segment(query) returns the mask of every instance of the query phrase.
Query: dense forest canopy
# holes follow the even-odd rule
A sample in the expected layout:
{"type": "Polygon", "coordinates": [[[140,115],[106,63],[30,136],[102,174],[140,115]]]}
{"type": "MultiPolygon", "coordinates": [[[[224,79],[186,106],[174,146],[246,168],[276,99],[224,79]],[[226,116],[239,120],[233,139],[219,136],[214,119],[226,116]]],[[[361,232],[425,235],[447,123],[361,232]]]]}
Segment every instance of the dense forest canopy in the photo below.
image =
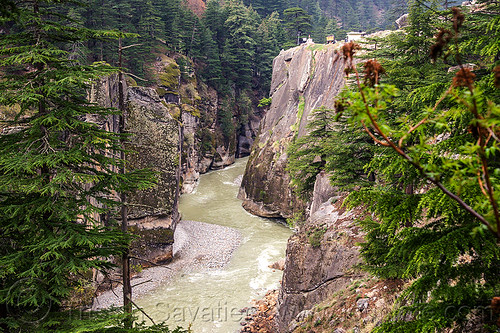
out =
{"type": "MultiPolygon", "coordinates": [[[[119,30],[119,31],[138,34],[126,40],[127,44],[141,44],[126,51],[125,64],[135,75],[148,76],[148,67],[154,59],[155,53],[164,51],[163,48],[182,53],[190,57],[198,64],[202,76],[217,88],[222,90],[235,84],[233,73],[242,71],[242,83],[238,82],[239,88],[248,87],[259,90],[266,95],[269,83],[271,60],[281,49],[296,45],[297,31],[290,27],[285,12],[292,8],[300,8],[309,19],[309,26],[300,30],[300,37],[312,36],[313,40],[319,43],[325,42],[325,35],[335,34],[339,38],[343,38],[346,32],[353,30],[373,31],[377,29],[392,28],[395,20],[406,11],[406,1],[376,0],[335,0],[329,1],[301,0],[289,0],[271,1],[257,0],[231,1],[209,0],[200,11],[201,3],[193,1],[173,0],[162,1],[154,0],[141,1],[129,0],[112,1],[106,0],[85,0],[85,6],[59,6],[56,11],[67,15],[86,28],[119,30]],[[254,59],[253,54],[265,54],[254,59]],[[195,8],[196,14],[189,8],[195,8]]],[[[78,46],[75,50],[75,57],[95,61],[105,61],[116,65],[117,57],[117,44],[95,40],[78,46]]]]}

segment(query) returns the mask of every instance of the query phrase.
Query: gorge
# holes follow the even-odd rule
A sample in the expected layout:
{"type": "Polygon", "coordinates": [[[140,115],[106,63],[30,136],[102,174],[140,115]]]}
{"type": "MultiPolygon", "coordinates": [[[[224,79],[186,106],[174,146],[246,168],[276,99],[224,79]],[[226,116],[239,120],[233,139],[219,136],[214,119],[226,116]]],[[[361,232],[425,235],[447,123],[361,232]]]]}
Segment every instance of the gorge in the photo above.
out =
{"type": "MultiPolygon", "coordinates": [[[[303,313],[364,277],[364,273],[351,270],[360,260],[356,242],[362,240],[363,235],[353,222],[359,212],[349,212],[340,207],[342,199],[334,188],[329,185],[328,178],[324,173],[318,175],[311,206],[307,207],[294,205],[294,199],[285,167],[287,158],[286,150],[291,140],[305,134],[312,110],[320,106],[332,106],[335,98],[344,84],[343,60],[336,45],[306,44],[282,52],[273,62],[272,102],[261,123],[259,132],[248,158],[241,159],[219,171],[211,171],[201,176],[199,185],[193,187],[192,193],[185,193],[180,197],[179,208],[183,220],[178,226],[191,220],[232,227],[241,233],[241,245],[233,252],[227,252],[231,260],[227,265],[207,264],[210,260],[210,254],[199,254],[196,260],[185,264],[172,278],[139,295],[138,304],[157,321],[165,320],[171,325],[191,326],[197,332],[227,332],[236,330],[249,313],[234,316],[234,312],[252,306],[248,301],[261,297],[267,290],[278,289],[275,330],[285,332],[297,326],[299,322],[306,319],[303,313]],[[274,272],[269,266],[284,257],[285,243],[291,233],[288,228],[273,221],[258,218],[244,211],[241,206],[253,214],[265,217],[280,218],[291,217],[296,210],[307,209],[306,221],[288,241],[283,279],[279,285],[281,271],[274,272]],[[233,320],[208,315],[206,311],[221,311],[221,307],[226,311],[233,312],[233,320]],[[311,241],[311,233],[316,235],[319,246],[311,241]]],[[[186,236],[180,226],[173,247],[173,260],[181,265],[188,255],[180,250],[186,236]]],[[[193,241],[203,244],[225,242],[209,235],[193,241]]],[[[192,115],[184,112],[186,131],[193,131],[190,127],[192,115]]],[[[190,155],[197,156],[193,148],[190,155]]]]}
{"type": "MultiPolygon", "coordinates": [[[[293,138],[304,135],[312,110],[320,106],[331,106],[336,96],[344,84],[343,61],[337,45],[306,44],[283,52],[273,61],[272,102],[261,123],[250,157],[238,160],[220,171],[212,171],[201,176],[200,183],[192,188],[192,192],[180,196],[179,209],[183,222],[189,220],[212,223],[233,228],[241,233],[241,245],[228,253],[232,260],[226,265],[205,266],[211,255],[200,254],[196,260],[179,269],[179,273],[145,293],[140,293],[138,303],[156,320],[186,327],[191,322],[196,332],[226,332],[235,330],[246,316],[236,316],[240,321],[220,320],[204,320],[192,316],[200,310],[218,308],[222,303],[230,312],[250,307],[249,301],[261,297],[267,290],[278,289],[277,330],[284,332],[294,325],[299,314],[326,299],[365,275],[351,272],[352,267],[359,262],[359,253],[355,242],[363,237],[358,228],[351,225],[356,215],[340,207],[340,195],[329,185],[327,175],[318,175],[311,207],[295,206],[286,169],[286,148],[293,138]],[[253,214],[265,217],[281,218],[294,216],[292,211],[307,208],[306,223],[289,239],[282,283],[278,283],[281,271],[273,273],[269,266],[284,257],[285,243],[291,234],[288,228],[273,221],[264,220],[245,212],[236,196],[238,192],[244,208],[253,214]],[[311,245],[310,234],[317,232],[321,246],[311,245]],[[200,269],[195,262],[205,262],[200,269]],[[182,309],[182,321],[179,313],[174,313],[182,309]]],[[[182,265],[183,256],[189,256],[178,249],[184,241],[183,231],[179,230],[172,248],[173,260],[182,265]]],[[[186,111],[183,115],[186,133],[196,131],[196,118],[186,111]]],[[[207,239],[197,241],[218,244],[219,240],[206,234],[207,239]]],[[[193,146],[188,156],[198,156],[193,146]]],[[[206,172],[206,169],[192,168],[197,172],[206,172]]],[[[187,160],[192,166],[200,165],[187,160]]],[[[165,104],[172,108],[176,104],[165,104]]],[[[177,132],[174,126],[171,131],[177,132]]]]}
{"type": "Polygon", "coordinates": [[[0,0],[0,332],[116,333],[210,333],[498,333],[500,329],[500,121],[500,3],[492,0],[457,1],[383,0],[186,0],[110,1],[0,0]]]}

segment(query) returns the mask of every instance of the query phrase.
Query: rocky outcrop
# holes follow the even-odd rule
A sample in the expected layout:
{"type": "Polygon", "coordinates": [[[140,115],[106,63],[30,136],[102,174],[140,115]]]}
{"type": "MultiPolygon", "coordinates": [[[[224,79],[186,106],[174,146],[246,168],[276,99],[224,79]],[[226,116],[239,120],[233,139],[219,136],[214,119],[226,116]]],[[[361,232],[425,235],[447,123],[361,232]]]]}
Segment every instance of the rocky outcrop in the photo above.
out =
{"type": "Polygon", "coordinates": [[[361,278],[365,273],[353,269],[360,261],[358,244],[363,238],[363,232],[354,224],[354,220],[359,217],[359,211],[348,211],[342,206],[342,197],[338,196],[334,189],[329,186],[327,174],[322,173],[317,176],[314,193],[313,204],[315,208],[303,226],[288,241],[284,274],[278,300],[278,324],[280,332],[292,331],[303,318],[297,317],[306,310],[310,310],[313,306],[326,300],[336,293],[350,285],[353,280],[361,278]]]}
{"type": "Polygon", "coordinates": [[[289,185],[290,179],[286,171],[287,157],[286,150],[292,140],[305,134],[308,121],[312,110],[324,106],[332,108],[335,98],[344,85],[344,67],[343,60],[337,50],[335,45],[324,45],[306,44],[282,52],[274,59],[271,89],[272,104],[261,122],[259,134],[253,146],[240,191],[239,196],[243,201],[243,207],[253,214],[269,217],[291,217],[296,201],[289,185]]]}
{"type": "MultiPolygon", "coordinates": [[[[199,175],[206,172],[223,168],[234,163],[236,157],[247,156],[250,152],[250,148],[257,133],[259,123],[261,118],[258,110],[254,110],[249,117],[248,123],[243,125],[241,130],[229,137],[225,137],[219,121],[219,113],[223,102],[219,98],[218,92],[198,79],[195,74],[194,65],[187,57],[176,54],[160,55],[153,66],[155,79],[154,86],[162,102],[169,111],[173,118],[179,121],[182,125],[183,148],[182,161],[182,193],[190,193],[195,189],[199,179],[199,175]]],[[[225,105],[224,108],[231,108],[231,105],[225,105]]]]}
{"type": "MultiPolygon", "coordinates": [[[[127,157],[130,169],[139,169],[150,168],[157,173],[157,184],[151,189],[135,192],[130,196],[130,200],[138,205],[129,207],[129,215],[131,219],[135,220],[153,216],[157,216],[164,219],[171,215],[175,221],[178,212],[173,209],[177,200],[175,196],[177,184],[176,175],[179,156],[178,152],[179,128],[178,122],[172,118],[166,107],[160,102],[160,98],[154,90],[146,87],[131,87],[127,89],[126,118],[125,132],[132,134],[128,147],[131,152],[127,157]]],[[[149,219],[146,223],[152,227],[163,224],[149,219]]]]}
{"type": "Polygon", "coordinates": [[[404,14],[398,18],[395,22],[398,27],[398,29],[401,29],[407,27],[409,24],[409,14],[404,14]]]}
{"type": "Polygon", "coordinates": [[[136,241],[131,253],[139,258],[144,257],[157,262],[164,262],[172,259],[172,249],[174,228],[180,217],[177,207],[179,183],[177,177],[179,158],[179,126],[177,121],[171,116],[166,107],[162,104],[158,95],[153,89],[142,87],[131,87],[127,89],[126,118],[126,132],[133,135],[127,148],[132,152],[128,154],[127,161],[131,169],[138,169],[149,168],[156,172],[157,178],[157,183],[153,188],[135,192],[128,197],[132,204],[129,208],[130,223],[134,228],[135,233],[141,236],[140,241],[136,241]]]}
{"type": "MultiPolygon", "coordinates": [[[[177,121],[172,117],[155,90],[150,88],[128,86],[124,92],[126,109],[125,114],[125,131],[131,135],[125,148],[130,151],[126,156],[127,166],[131,169],[151,169],[157,173],[157,184],[149,189],[135,192],[128,195],[129,209],[129,222],[131,231],[140,237],[133,241],[131,252],[134,257],[157,262],[168,261],[172,256],[173,235],[176,224],[180,217],[177,208],[178,192],[177,194],[178,182],[176,175],[179,157],[178,149],[179,145],[179,126],[177,121]]],[[[106,107],[118,107],[118,80],[115,76],[104,80],[93,86],[90,96],[91,101],[106,107]]],[[[88,120],[98,123],[104,128],[115,132],[119,132],[119,119],[116,115],[103,119],[96,119],[89,115],[88,120]]]]}

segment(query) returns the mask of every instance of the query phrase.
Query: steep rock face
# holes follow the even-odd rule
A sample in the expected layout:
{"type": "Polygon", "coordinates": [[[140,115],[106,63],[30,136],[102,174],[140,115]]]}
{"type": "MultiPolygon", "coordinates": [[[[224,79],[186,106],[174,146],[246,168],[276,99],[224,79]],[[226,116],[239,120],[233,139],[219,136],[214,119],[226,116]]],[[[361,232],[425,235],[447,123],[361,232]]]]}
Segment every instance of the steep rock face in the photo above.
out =
{"type": "Polygon", "coordinates": [[[178,220],[178,213],[175,207],[177,182],[176,177],[179,155],[178,157],[179,126],[169,113],[166,107],[160,102],[160,98],[153,89],[142,87],[131,87],[127,89],[126,118],[125,131],[133,135],[128,148],[133,152],[127,155],[127,161],[131,169],[152,168],[157,174],[158,184],[150,189],[133,193],[130,197],[131,201],[138,204],[129,208],[129,215],[131,219],[138,220],[153,216],[157,217],[159,221],[155,222],[150,218],[147,223],[151,225],[168,226],[171,222],[164,219],[178,220]]]}
{"type": "Polygon", "coordinates": [[[182,193],[188,193],[194,190],[198,182],[200,174],[219,169],[234,163],[236,157],[247,156],[250,152],[250,148],[257,133],[261,116],[257,109],[250,115],[248,123],[244,125],[242,130],[228,138],[224,137],[223,131],[218,119],[222,101],[220,101],[218,92],[198,79],[195,74],[195,66],[189,59],[178,54],[169,55],[159,55],[157,60],[153,66],[156,79],[154,86],[162,102],[169,111],[173,118],[182,123],[183,130],[182,137],[183,144],[182,165],[182,193]]]}
{"type": "Polygon", "coordinates": [[[364,234],[353,222],[360,215],[360,211],[347,211],[341,206],[342,198],[336,194],[334,189],[330,187],[327,174],[322,173],[317,176],[315,185],[313,203],[310,216],[300,230],[289,239],[286,252],[285,268],[281,287],[278,299],[278,317],[277,322],[280,332],[291,332],[307,317],[305,313],[315,305],[328,299],[351,284],[353,280],[362,278],[366,273],[354,270],[353,267],[360,262],[359,249],[356,243],[362,241],[364,234]]]}
{"type": "Polygon", "coordinates": [[[322,106],[332,108],[336,96],[344,85],[344,62],[334,45],[324,45],[306,44],[282,52],[274,59],[271,89],[272,104],[260,124],[260,131],[253,146],[240,191],[239,196],[243,201],[244,208],[256,215],[271,217],[292,217],[293,209],[296,201],[289,186],[290,178],[286,171],[287,158],[286,149],[294,138],[302,136],[306,133],[306,128],[310,115],[313,110],[322,106]]]}
{"type": "MultiPolygon", "coordinates": [[[[157,93],[153,89],[141,87],[125,87],[125,100],[126,132],[132,134],[126,148],[132,151],[126,157],[129,168],[134,169],[149,168],[158,173],[158,184],[153,188],[143,191],[138,191],[128,196],[129,208],[129,222],[133,233],[140,237],[133,242],[131,252],[133,256],[151,261],[160,262],[168,260],[172,257],[173,234],[179,215],[177,208],[177,190],[178,184],[176,176],[178,163],[179,129],[178,123],[170,114],[168,110],[162,103],[157,93]]],[[[118,80],[115,75],[94,85],[89,97],[91,101],[106,107],[118,107],[118,80]]],[[[118,132],[119,128],[119,119],[116,115],[103,119],[96,119],[89,114],[88,119],[111,131],[118,132]]]]}

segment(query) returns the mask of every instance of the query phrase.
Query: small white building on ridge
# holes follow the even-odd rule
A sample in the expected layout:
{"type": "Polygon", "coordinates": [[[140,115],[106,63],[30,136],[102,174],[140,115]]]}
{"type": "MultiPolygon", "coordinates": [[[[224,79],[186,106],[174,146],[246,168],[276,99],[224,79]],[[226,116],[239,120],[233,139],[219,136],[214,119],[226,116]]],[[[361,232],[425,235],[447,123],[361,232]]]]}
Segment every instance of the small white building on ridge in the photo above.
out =
{"type": "Polygon", "coordinates": [[[362,39],[366,34],[366,32],[351,32],[347,33],[346,41],[348,42],[355,41],[362,39]]]}

